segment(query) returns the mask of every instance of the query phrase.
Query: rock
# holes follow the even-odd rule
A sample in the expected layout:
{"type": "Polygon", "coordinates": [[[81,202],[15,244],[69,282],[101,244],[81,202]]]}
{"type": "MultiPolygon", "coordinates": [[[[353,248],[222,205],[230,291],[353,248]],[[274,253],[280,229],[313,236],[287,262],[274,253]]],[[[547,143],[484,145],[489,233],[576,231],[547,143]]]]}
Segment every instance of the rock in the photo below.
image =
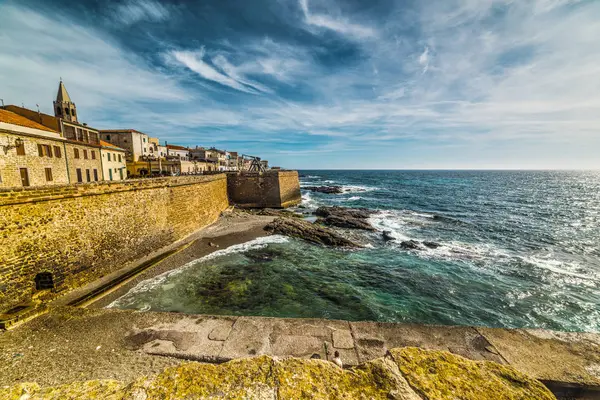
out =
{"type": "Polygon", "coordinates": [[[343,237],[332,230],[303,220],[288,218],[278,218],[267,225],[264,229],[269,232],[299,238],[314,243],[332,246],[349,247],[360,247],[359,245],[343,237]]]}
{"type": "Polygon", "coordinates": [[[366,219],[377,212],[377,211],[364,208],[350,208],[335,206],[330,207],[320,207],[315,211],[315,215],[321,217],[326,218],[330,216],[336,216],[340,217],[351,218],[366,219]]]}
{"type": "Polygon", "coordinates": [[[366,399],[429,400],[455,399],[470,400],[504,399],[525,400],[557,400],[547,388],[539,382],[509,367],[487,361],[471,361],[444,351],[434,351],[408,347],[389,350],[388,355],[345,370],[326,360],[290,358],[279,360],[266,356],[233,360],[219,365],[193,362],[185,362],[166,369],[155,376],[139,378],[132,382],[101,380],[71,383],[59,386],[42,388],[34,383],[22,383],[9,387],[0,388],[0,399],[15,399],[24,396],[34,399],[56,398],[99,399],[241,399],[366,399]]]}
{"type": "Polygon", "coordinates": [[[253,213],[257,215],[272,216],[280,217],[299,218],[303,218],[303,216],[302,215],[288,210],[267,208],[265,209],[261,209],[257,211],[253,212],[253,213]]]}
{"type": "Polygon", "coordinates": [[[383,231],[382,236],[385,241],[394,241],[395,239],[392,235],[392,231],[386,230],[387,231],[383,231]]]}
{"type": "Polygon", "coordinates": [[[422,242],[425,247],[432,249],[436,249],[440,247],[441,245],[438,243],[429,241],[425,241],[423,242],[422,242]]]}
{"type": "Polygon", "coordinates": [[[322,217],[318,222],[326,225],[344,228],[355,229],[360,229],[364,230],[375,231],[375,228],[366,219],[375,212],[367,209],[357,209],[334,206],[332,207],[320,207],[315,211],[315,215],[322,217]]]}
{"type": "Polygon", "coordinates": [[[425,399],[431,400],[454,399],[474,400],[503,399],[527,400],[531,399],[542,400],[556,400],[555,396],[540,382],[522,373],[511,367],[502,365],[489,361],[472,361],[445,351],[439,351],[425,350],[413,347],[390,349],[389,354],[396,363],[411,387],[425,399]]]}
{"type": "Polygon", "coordinates": [[[330,226],[352,229],[358,229],[371,231],[375,231],[375,228],[371,224],[364,220],[356,218],[348,217],[341,217],[332,215],[326,218],[321,218],[317,220],[318,223],[330,226]]]}
{"type": "Polygon", "coordinates": [[[402,241],[400,245],[401,248],[407,250],[418,250],[422,249],[420,243],[417,241],[413,240],[410,240],[406,241],[402,241]]]}
{"type": "Polygon", "coordinates": [[[301,188],[310,191],[328,194],[339,194],[343,193],[343,190],[341,186],[310,186],[306,187],[301,188]]]}

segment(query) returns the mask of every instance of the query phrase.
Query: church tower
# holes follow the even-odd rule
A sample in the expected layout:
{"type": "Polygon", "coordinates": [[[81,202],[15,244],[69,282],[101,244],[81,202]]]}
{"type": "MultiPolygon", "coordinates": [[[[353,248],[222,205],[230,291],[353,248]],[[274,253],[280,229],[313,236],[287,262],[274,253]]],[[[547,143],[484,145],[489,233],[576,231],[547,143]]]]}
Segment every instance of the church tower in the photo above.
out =
{"type": "Polygon", "coordinates": [[[78,122],[77,119],[76,106],[71,100],[69,95],[61,79],[59,86],[56,100],[54,103],[54,109],[55,117],[64,119],[64,120],[72,122],[78,122]]]}

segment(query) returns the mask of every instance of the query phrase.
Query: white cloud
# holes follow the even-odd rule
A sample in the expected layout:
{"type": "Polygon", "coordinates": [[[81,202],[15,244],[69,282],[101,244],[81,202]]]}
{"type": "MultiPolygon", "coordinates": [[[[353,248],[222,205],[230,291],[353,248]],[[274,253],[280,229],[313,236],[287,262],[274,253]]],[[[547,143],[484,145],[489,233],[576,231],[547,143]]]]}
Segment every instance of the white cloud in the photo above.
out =
{"type": "Polygon", "coordinates": [[[423,68],[423,73],[427,72],[427,71],[429,67],[429,49],[427,46],[421,55],[420,55],[419,59],[419,63],[423,68]]]}
{"type": "Polygon", "coordinates": [[[321,14],[313,14],[309,9],[308,0],[299,0],[299,3],[304,15],[305,22],[310,25],[331,30],[342,34],[359,38],[371,38],[375,36],[375,31],[370,27],[350,22],[346,19],[341,17],[335,18],[329,15],[321,14]]]}
{"type": "Polygon", "coordinates": [[[124,51],[94,30],[63,19],[59,13],[49,18],[29,9],[8,4],[1,7],[0,20],[0,85],[5,103],[22,104],[30,108],[39,102],[42,111],[52,113],[52,101],[57,89],[59,78],[63,78],[71,95],[78,105],[81,117],[87,117],[95,110],[102,107],[124,110],[134,102],[147,101],[181,102],[189,99],[191,95],[170,76],[154,72],[133,54],[124,51]]]}
{"type": "Polygon", "coordinates": [[[170,12],[168,8],[160,2],[155,0],[126,0],[117,6],[112,14],[113,19],[127,25],[131,25],[143,21],[159,22],[169,18],[170,12]]]}

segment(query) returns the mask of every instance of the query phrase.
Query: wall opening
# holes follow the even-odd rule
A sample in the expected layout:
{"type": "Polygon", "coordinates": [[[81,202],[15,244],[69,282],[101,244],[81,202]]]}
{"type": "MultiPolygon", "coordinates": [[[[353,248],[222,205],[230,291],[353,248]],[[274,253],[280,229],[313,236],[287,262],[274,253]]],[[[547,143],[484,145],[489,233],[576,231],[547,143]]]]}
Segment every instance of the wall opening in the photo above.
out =
{"type": "Polygon", "coordinates": [[[41,272],[43,273],[39,273],[35,276],[35,280],[36,290],[42,290],[53,289],[54,287],[54,283],[52,274],[48,272],[41,272]]]}

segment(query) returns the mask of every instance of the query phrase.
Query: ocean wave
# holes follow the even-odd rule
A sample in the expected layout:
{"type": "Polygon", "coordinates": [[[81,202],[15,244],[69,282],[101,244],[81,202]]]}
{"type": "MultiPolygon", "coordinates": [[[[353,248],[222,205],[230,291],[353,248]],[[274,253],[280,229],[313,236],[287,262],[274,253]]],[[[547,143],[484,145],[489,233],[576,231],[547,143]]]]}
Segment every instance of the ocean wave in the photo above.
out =
{"type": "Polygon", "coordinates": [[[302,200],[301,204],[305,207],[309,209],[315,209],[319,206],[316,200],[312,197],[311,192],[306,191],[308,192],[303,192],[301,196],[302,200]]]}
{"type": "Polygon", "coordinates": [[[345,193],[367,192],[369,192],[375,190],[376,188],[371,187],[367,186],[353,185],[341,185],[342,191],[345,193]]]}
{"type": "Polygon", "coordinates": [[[264,248],[269,244],[278,243],[284,243],[289,240],[287,237],[279,235],[272,235],[270,236],[260,237],[247,242],[230,246],[224,249],[218,250],[199,258],[189,262],[178,268],[161,274],[138,283],[135,287],[131,288],[126,294],[110,303],[106,308],[117,308],[123,305],[124,300],[130,296],[139,293],[146,292],[165,283],[169,278],[177,275],[183,272],[187,269],[201,262],[209,260],[235,253],[242,253],[252,250],[264,248]]]}
{"type": "Polygon", "coordinates": [[[543,269],[558,274],[575,278],[597,282],[600,282],[600,274],[592,273],[588,275],[581,273],[581,265],[575,262],[565,262],[554,258],[553,254],[549,253],[542,255],[525,256],[518,257],[523,261],[538,268],[543,269]]]}
{"type": "Polygon", "coordinates": [[[348,201],[357,201],[363,198],[359,196],[353,196],[345,200],[348,201]]]}

